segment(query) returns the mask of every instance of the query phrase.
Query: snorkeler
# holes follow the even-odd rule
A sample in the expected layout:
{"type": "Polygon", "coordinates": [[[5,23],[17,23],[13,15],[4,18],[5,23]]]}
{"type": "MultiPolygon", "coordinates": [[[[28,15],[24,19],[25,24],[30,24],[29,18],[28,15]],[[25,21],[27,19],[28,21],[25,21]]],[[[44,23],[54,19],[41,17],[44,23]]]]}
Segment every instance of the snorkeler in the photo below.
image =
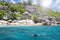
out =
{"type": "Polygon", "coordinates": [[[41,36],[39,34],[35,34],[32,36],[36,37],[41,36]]]}

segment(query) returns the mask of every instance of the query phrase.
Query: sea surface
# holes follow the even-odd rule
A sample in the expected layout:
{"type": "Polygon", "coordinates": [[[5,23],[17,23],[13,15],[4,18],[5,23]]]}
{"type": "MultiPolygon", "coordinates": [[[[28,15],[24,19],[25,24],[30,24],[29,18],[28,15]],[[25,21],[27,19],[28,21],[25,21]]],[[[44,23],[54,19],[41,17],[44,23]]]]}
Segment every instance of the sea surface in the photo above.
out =
{"type": "Polygon", "coordinates": [[[5,27],[0,27],[0,40],[60,40],[60,26],[16,26],[12,27],[14,26],[9,27],[7,26],[3,26],[5,27]],[[33,35],[36,34],[36,36],[33,35]]]}

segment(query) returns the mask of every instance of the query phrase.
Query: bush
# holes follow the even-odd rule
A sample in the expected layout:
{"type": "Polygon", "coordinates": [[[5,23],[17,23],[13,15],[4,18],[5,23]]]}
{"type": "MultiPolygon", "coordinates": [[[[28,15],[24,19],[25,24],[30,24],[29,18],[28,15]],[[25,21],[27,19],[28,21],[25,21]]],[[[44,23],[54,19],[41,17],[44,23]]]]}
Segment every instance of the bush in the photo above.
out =
{"type": "Polygon", "coordinates": [[[0,19],[4,19],[3,18],[6,14],[6,12],[2,10],[0,10],[0,19]]]}
{"type": "Polygon", "coordinates": [[[13,12],[15,11],[18,12],[24,13],[26,11],[24,7],[22,6],[24,5],[18,4],[13,5],[15,4],[13,4],[9,6],[9,10],[13,12]]]}

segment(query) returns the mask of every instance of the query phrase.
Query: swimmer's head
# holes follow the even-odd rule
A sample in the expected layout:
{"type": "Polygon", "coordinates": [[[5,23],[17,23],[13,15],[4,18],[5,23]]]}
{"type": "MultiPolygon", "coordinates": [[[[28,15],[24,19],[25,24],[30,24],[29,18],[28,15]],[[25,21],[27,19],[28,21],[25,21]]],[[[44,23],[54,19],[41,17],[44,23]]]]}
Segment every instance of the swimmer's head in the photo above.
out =
{"type": "Polygon", "coordinates": [[[32,36],[37,37],[39,36],[39,34],[35,34],[32,36]]]}

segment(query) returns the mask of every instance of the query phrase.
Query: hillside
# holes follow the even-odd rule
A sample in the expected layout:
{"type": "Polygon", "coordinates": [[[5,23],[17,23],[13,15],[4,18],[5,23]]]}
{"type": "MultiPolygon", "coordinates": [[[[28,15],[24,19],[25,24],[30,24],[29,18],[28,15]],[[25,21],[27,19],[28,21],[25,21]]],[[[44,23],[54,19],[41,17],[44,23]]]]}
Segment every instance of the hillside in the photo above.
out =
{"type": "Polygon", "coordinates": [[[44,16],[45,15],[55,17],[60,18],[60,12],[52,10],[52,9],[47,8],[39,6],[34,5],[32,6],[26,6],[26,10],[29,12],[39,16],[44,16]]]}
{"type": "Polygon", "coordinates": [[[60,12],[52,10],[52,9],[41,7],[36,8],[43,13],[49,16],[60,18],[60,12]]]}
{"type": "Polygon", "coordinates": [[[0,3],[0,16],[1,14],[0,19],[3,19],[7,17],[8,20],[12,19],[10,20],[21,19],[19,20],[23,19],[27,19],[26,18],[32,19],[33,16],[33,19],[37,19],[38,17],[43,18],[45,16],[51,17],[60,18],[60,12],[54,11],[51,9],[39,6],[35,5],[24,5],[20,3],[12,4],[14,3],[3,2],[5,3],[1,2],[0,3]],[[24,14],[27,10],[28,14],[29,15],[24,14]],[[3,16],[2,17],[2,15],[3,15],[3,16]]]}

